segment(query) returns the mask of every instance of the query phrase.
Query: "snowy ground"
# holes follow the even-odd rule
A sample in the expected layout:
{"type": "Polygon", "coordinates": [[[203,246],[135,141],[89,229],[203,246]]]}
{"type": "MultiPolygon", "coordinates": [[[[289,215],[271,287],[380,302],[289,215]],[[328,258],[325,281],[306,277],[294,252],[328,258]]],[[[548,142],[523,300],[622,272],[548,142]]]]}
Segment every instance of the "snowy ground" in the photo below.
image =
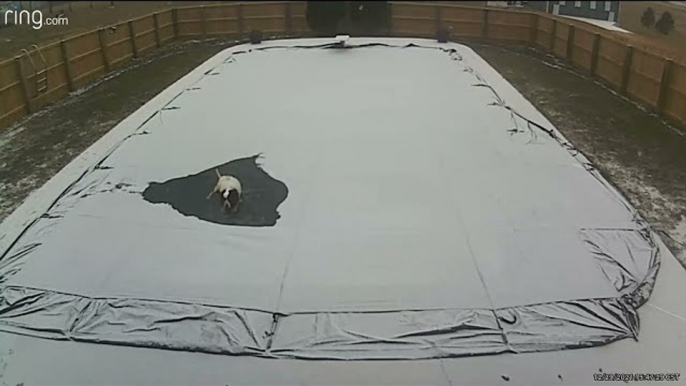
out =
{"type": "Polygon", "coordinates": [[[686,213],[686,192],[683,188],[686,184],[686,129],[672,122],[665,121],[644,107],[619,95],[581,73],[568,68],[564,63],[552,56],[529,48],[517,47],[499,47],[483,45],[474,48],[536,106],[579,149],[616,185],[647,220],[660,232],[663,239],[682,263],[686,267],[686,238],[684,232],[686,213]]]}

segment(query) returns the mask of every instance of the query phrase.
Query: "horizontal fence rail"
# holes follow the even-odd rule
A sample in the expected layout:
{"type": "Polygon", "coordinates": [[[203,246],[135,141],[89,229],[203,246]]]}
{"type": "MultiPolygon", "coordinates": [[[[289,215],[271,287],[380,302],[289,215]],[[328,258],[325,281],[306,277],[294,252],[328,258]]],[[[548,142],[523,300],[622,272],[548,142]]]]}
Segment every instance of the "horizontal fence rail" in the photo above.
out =
{"type": "MultiPolygon", "coordinates": [[[[133,59],[141,57],[178,39],[222,37],[243,39],[253,30],[259,30],[269,36],[311,36],[306,19],[306,2],[254,2],[176,7],[92,31],[41,47],[40,51],[46,62],[38,61],[38,53],[30,50],[34,66],[26,55],[0,63],[0,128],[4,127],[110,72],[122,67],[133,59]]],[[[471,39],[537,46],[565,60],[568,64],[583,70],[630,98],[653,108],[662,115],[686,124],[686,66],[657,54],[633,47],[629,42],[617,39],[610,32],[588,25],[545,14],[498,8],[452,5],[448,2],[435,3],[391,2],[388,35],[395,36],[436,38],[439,29],[448,31],[452,39],[471,39]]]]}

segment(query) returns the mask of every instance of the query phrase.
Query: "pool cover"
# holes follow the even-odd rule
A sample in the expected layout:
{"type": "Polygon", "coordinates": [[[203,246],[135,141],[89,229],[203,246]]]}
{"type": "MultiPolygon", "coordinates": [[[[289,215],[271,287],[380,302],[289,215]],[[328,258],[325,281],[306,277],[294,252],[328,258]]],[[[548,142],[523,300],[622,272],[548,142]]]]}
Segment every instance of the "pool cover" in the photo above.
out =
{"type": "Polygon", "coordinates": [[[634,209],[550,123],[480,57],[464,45],[351,39],[346,47],[313,40],[236,47],[219,53],[212,67],[196,76],[130,133],[102,154],[20,230],[0,243],[0,331],[54,339],[276,358],[329,359],[412,359],[555,350],[600,345],[639,335],[638,308],[648,300],[660,265],[655,235],[634,209]],[[220,196],[209,197],[218,173],[236,176],[243,184],[242,202],[236,211],[224,210],[220,196]]]}

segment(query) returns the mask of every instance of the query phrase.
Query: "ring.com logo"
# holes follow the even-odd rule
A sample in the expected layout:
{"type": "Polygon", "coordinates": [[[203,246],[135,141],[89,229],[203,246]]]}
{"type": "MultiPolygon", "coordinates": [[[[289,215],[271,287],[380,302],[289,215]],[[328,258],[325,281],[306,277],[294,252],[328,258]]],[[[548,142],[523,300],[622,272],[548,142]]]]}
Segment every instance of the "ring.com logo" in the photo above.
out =
{"type": "Polygon", "coordinates": [[[11,25],[29,25],[36,30],[40,29],[45,25],[49,26],[52,25],[57,26],[68,25],[68,19],[62,15],[55,17],[51,17],[45,18],[40,10],[32,10],[34,11],[23,10],[19,11],[16,7],[12,10],[4,10],[4,22],[6,26],[11,25]]]}

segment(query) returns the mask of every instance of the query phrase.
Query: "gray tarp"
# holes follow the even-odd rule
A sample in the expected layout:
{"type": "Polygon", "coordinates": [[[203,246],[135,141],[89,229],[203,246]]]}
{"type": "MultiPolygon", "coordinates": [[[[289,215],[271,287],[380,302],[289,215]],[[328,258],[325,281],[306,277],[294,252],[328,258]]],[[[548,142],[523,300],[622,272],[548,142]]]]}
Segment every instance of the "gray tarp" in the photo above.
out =
{"type": "MultiPolygon", "coordinates": [[[[338,50],[326,45],[278,46],[226,51],[224,59],[154,113],[78,178],[10,244],[0,260],[0,330],[48,338],[218,353],[280,357],[350,359],[408,359],[551,350],[598,345],[639,334],[637,309],[650,295],[659,267],[658,249],[648,226],[586,160],[484,61],[463,45],[446,48],[388,43],[338,50]],[[257,227],[220,224],[177,211],[174,205],[146,201],[143,194],[150,186],[184,178],[194,186],[181,198],[211,210],[206,196],[213,184],[204,177],[232,162],[259,154],[261,169],[288,193],[275,200],[278,217],[257,227]]],[[[260,205],[273,191],[248,184],[245,188],[246,212],[260,205]]]]}

